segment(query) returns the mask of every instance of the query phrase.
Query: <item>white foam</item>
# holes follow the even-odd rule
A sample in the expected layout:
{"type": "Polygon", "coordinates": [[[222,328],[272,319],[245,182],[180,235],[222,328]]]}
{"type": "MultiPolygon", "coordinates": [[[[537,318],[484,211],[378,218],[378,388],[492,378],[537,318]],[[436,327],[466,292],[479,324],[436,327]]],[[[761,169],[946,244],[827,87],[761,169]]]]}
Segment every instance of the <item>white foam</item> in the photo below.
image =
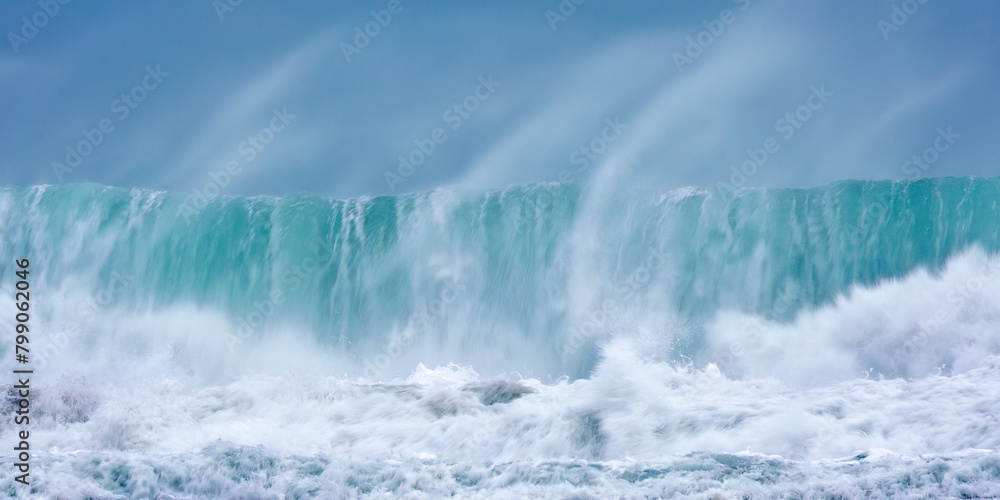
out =
{"type": "MultiPolygon", "coordinates": [[[[914,482],[907,488],[925,495],[1000,494],[1000,436],[995,423],[1000,411],[1000,284],[998,259],[974,249],[953,258],[938,275],[919,270],[904,278],[855,289],[834,303],[781,323],[732,312],[720,314],[707,326],[703,359],[679,364],[650,354],[650,334],[623,335],[603,345],[601,360],[588,379],[545,382],[534,378],[481,376],[472,365],[417,366],[409,376],[389,381],[357,378],[357,360],[343,359],[297,332],[274,330],[229,354],[222,334],[233,329],[232,320],[205,306],[177,305],[140,314],[108,308],[56,352],[35,380],[33,445],[45,470],[42,485],[69,498],[107,495],[110,490],[141,496],[174,470],[189,491],[206,491],[207,483],[233,498],[276,490],[293,497],[300,485],[314,484],[330,495],[357,493],[365,481],[379,485],[368,493],[390,497],[418,491],[488,497],[509,486],[505,493],[524,496],[715,494],[737,491],[763,496],[805,487],[860,496],[873,489],[891,492],[904,475],[914,482]],[[121,486],[111,478],[116,467],[129,471],[130,486],[121,486]],[[913,340],[935,315],[951,318],[913,340]],[[484,387],[493,387],[504,395],[487,403],[484,387]],[[745,337],[746,324],[761,325],[755,340],[745,337]],[[58,485],[79,482],[72,494],[58,485]]],[[[12,450],[11,421],[0,422],[0,449],[12,450]]],[[[0,304],[0,318],[13,318],[10,302],[0,304]]],[[[73,319],[59,316],[61,308],[52,308],[54,325],[73,319]]]]}
{"type": "Polygon", "coordinates": [[[775,377],[792,386],[815,387],[858,378],[898,377],[919,378],[945,373],[960,373],[982,366],[987,358],[1000,352],[1000,260],[974,247],[952,258],[940,273],[932,274],[920,269],[898,280],[888,280],[869,287],[856,287],[830,305],[802,312],[791,324],[769,321],[766,317],[729,311],[720,313],[707,328],[704,358],[719,362],[730,375],[748,378],[775,377]]]}

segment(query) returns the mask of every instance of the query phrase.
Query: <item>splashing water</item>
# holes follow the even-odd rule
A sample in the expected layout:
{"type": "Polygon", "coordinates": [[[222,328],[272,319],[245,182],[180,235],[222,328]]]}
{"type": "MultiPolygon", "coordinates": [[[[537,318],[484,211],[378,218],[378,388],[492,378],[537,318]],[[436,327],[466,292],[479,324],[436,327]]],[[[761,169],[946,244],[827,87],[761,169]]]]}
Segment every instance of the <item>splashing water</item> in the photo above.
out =
{"type": "MultiPolygon", "coordinates": [[[[401,197],[339,201],[307,196],[218,199],[205,203],[181,195],[89,185],[0,189],[1,270],[12,277],[15,258],[31,258],[35,368],[32,432],[37,472],[34,494],[51,498],[281,498],[435,498],[446,496],[497,498],[715,497],[986,497],[1000,495],[1000,279],[997,179],[948,178],[903,182],[847,181],[816,189],[713,192],[691,189],[611,200],[600,221],[581,208],[587,195],[567,185],[531,185],[466,197],[446,190],[401,197]]],[[[11,452],[4,451],[0,486],[15,495],[11,452]]],[[[11,332],[15,309],[1,301],[0,323],[11,332]]],[[[13,449],[12,423],[3,422],[2,450],[13,449]]],[[[3,344],[3,369],[13,369],[13,348],[3,344]]]]}

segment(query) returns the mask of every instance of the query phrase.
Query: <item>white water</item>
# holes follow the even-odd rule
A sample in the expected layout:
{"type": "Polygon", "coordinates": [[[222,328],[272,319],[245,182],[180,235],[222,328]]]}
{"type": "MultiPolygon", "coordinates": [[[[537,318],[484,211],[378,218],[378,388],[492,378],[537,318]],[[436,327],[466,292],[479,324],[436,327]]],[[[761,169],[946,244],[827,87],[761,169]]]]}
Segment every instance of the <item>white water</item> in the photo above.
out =
{"type": "MultiPolygon", "coordinates": [[[[394,379],[388,372],[377,381],[337,372],[356,364],[290,330],[228,354],[221,333],[235,327],[222,312],[178,304],[143,314],[106,307],[55,352],[33,382],[32,431],[37,483],[44,498],[144,498],[160,491],[181,498],[441,498],[592,498],[685,495],[708,498],[777,497],[781,495],[915,498],[1000,496],[1000,259],[973,248],[953,258],[939,274],[918,270],[904,278],[856,288],[827,305],[783,321],[722,310],[705,325],[704,349],[687,365],[666,358],[673,338],[683,338],[685,331],[634,331],[603,343],[600,362],[587,379],[544,381],[515,374],[479,376],[474,366],[415,367],[409,375],[394,379]]],[[[56,326],[72,320],[78,291],[68,288],[40,306],[56,326]]],[[[0,447],[4,451],[0,485],[12,492],[12,422],[3,420],[0,447]]],[[[5,331],[12,330],[13,305],[2,303],[0,313],[5,331]]],[[[418,355],[425,346],[414,342],[393,363],[418,355]]],[[[484,358],[504,355],[481,351],[484,358]]]]}

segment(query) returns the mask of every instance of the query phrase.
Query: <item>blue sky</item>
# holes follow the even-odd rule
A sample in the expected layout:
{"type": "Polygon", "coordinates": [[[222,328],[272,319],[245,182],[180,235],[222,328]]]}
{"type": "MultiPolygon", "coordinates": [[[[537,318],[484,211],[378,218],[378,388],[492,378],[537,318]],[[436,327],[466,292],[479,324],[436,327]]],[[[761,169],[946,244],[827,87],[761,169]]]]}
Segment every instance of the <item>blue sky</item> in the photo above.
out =
{"type": "Polygon", "coordinates": [[[985,1],[916,0],[612,2],[594,0],[475,2],[444,1],[274,2],[247,0],[219,15],[217,1],[86,3],[70,0],[53,15],[41,14],[45,2],[3,2],[0,23],[6,42],[0,53],[0,183],[17,185],[89,182],[187,192],[224,177],[227,166],[237,162],[223,192],[235,195],[311,193],[342,198],[421,191],[447,185],[479,190],[556,179],[563,169],[597,182],[619,182],[663,189],[692,185],[708,187],[731,180],[732,171],[773,139],[778,149],[753,168],[745,186],[814,186],[845,178],[893,179],[950,175],[996,176],[1000,34],[1000,3],[985,1]],[[399,182],[387,182],[386,172],[399,175],[399,160],[432,141],[436,129],[442,129],[431,153],[399,182]],[[604,150],[583,171],[573,155],[590,144],[604,150]],[[788,138],[778,121],[797,110],[807,117],[788,138]],[[67,146],[82,153],[79,164],[57,175],[52,164],[67,162],[67,146]],[[368,24],[374,36],[359,50],[345,49],[368,24]],[[142,97],[124,115],[122,93],[142,97]],[[935,159],[918,168],[906,162],[916,154],[935,159]],[[94,145],[103,120],[114,129],[94,145]],[[605,132],[608,121],[621,123],[616,135],[605,132]],[[486,92],[479,82],[490,79],[498,84],[486,92]],[[811,98],[815,89],[824,89],[825,99],[811,98]]]}

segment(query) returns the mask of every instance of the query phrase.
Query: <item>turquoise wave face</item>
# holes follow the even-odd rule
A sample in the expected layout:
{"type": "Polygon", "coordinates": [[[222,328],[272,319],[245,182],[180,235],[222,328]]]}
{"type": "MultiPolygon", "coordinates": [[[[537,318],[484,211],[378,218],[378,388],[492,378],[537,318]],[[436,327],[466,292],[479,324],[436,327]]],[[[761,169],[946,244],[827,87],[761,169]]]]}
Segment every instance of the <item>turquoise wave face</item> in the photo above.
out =
{"type": "Polygon", "coordinates": [[[722,305],[787,317],[803,307],[824,304],[854,285],[868,285],[887,278],[898,278],[919,267],[938,270],[950,256],[974,244],[992,252],[997,249],[1000,219],[995,215],[1000,186],[997,179],[969,178],[941,178],[912,181],[843,181],[825,187],[803,190],[746,190],[733,197],[702,195],[692,196],[676,202],[671,253],[680,257],[681,278],[677,288],[681,308],[694,312],[710,311],[722,305]]]}
{"type": "MultiPolygon", "coordinates": [[[[996,497],[1000,436],[992,431],[1000,405],[1000,258],[997,254],[997,179],[935,179],[916,182],[845,182],[810,190],[672,191],[653,196],[579,190],[574,185],[534,185],[469,195],[445,190],[396,198],[336,200],[305,196],[214,199],[94,185],[0,189],[0,266],[12,277],[16,259],[30,258],[31,433],[41,495],[155,497],[157,493],[238,498],[270,494],[405,495],[409,491],[563,497],[581,492],[611,498],[625,491],[652,497],[730,492],[777,496],[820,490],[847,497],[915,490],[928,497],[996,497]]],[[[15,304],[8,301],[0,329],[14,331],[15,304]]],[[[0,345],[7,370],[19,368],[10,343],[0,345]]],[[[17,468],[3,467],[0,484],[13,484],[17,468]]]]}
{"type": "MultiPolygon", "coordinates": [[[[603,200],[607,208],[598,218],[585,209],[589,194],[569,185],[532,185],[468,196],[444,190],[409,196],[335,200],[305,195],[204,200],[191,196],[87,184],[4,188],[0,193],[3,270],[9,273],[14,259],[29,255],[41,287],[81,289],[99,298],[104,291],[115,308],[148,310],[186,304],[224,312],[233,326],[227,340],[232,347],[252,343],[278,329],[297,329],[352,357],[414,339],[449,353],[494,352],[501,368],[505,354],[527,349],[554,373],[584,374],[592,363],[593,344],[616,333],[638,316],[671,314],[672,320],[697,325],[725,308],[786,320],[803,309],[825,304],[852,287],[900,277],[917,268],[939,269],[949,257],[974,244],[992,253],[998,249],[1000,180],[977,178],[944,178],[913,181],[846,181],[815,189],[754,189],[728,193],[683,189],[652,198],[603,200]]],[[[699,343],[696,325],[686,343],[688,350],[699,343]]]]}

